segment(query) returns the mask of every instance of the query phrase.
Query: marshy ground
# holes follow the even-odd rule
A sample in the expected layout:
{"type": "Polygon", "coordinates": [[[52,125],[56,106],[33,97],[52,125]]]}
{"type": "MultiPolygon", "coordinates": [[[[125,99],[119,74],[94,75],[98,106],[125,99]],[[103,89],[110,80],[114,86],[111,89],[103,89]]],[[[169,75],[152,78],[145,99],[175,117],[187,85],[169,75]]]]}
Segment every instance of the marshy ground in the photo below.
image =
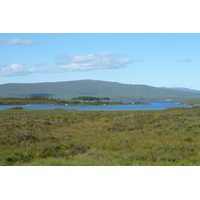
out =
{"type": "Polygon", "coordinates": [[[181,166],[200,166],[200,107],[194,107],[192,108],[175,108],[159,111],[88,111],[66,110],[28,110],[19,108],[0,111],[0,165],[15,165],[36,166],[40,165],[45,166],[57,165],[60,166],[120,166],[118,165],[126,166],[130,165],[137,166],[172,166],[176,165],[181,166]]]}

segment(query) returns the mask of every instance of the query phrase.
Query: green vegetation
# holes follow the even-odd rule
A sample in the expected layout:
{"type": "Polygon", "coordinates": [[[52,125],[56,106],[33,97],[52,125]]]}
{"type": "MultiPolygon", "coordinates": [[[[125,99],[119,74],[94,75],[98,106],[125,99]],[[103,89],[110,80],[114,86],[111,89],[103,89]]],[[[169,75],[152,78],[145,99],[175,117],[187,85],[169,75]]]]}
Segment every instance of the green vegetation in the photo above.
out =
{"type": "Polygon", "coordinates": [[[184,102],[177,104],[179,105],[200,105],[200,101],[186,101],[184,102]]]}
{"type": "Polygon", "coordinates": [[[56,104],[60,101],[59,99],[55,99],[42,96],[31,96],[33,97],[19,98],[8,98],[0,99],[0,105],[19,105],[36,104],[56,104]]]}
{"type": "Polygon", "coordinates": [[[71,166],[69,165],[88,166],[116,166],[121,165],[126,166],[130,165],[161,166],[181,166],[185,165],[196,166],[200,166],[200,107],[192,108],[172,108],[161,111],[91,111],[59,110],[40,110],[12,109],[0,111],[0,165],[32,165],[58,165],[71,166]]]}
{"type": "Polygon", "coordinates": [[[138,102],[128,103],[116,102],[112,102],[94,101],[73,101],[69,101],[57,99],[50,98],[42,96],[31,96],[33,97],[19,98],[10,98],[0,99],[0,105],[20,105],[35,104],[39,104],[58,105],[75,106],[79,106],[79,105],[83,106],[94,105],[92,106],[103,105],[148,105],[149,103],[138,102]]]}
{"type": "Polygon", "coordinates": [[[99,97],[85,96],[79,96],[81,97],[76,97],[72,98],[72,101],[94,101],[107,100],[111,100],[107,97],[99,98],[99,97]]]}
{"type": "Polygon", "coordinates": [[[105,105],[103,106],[108,105],[149,105],[149,103],[137,102],[127,103],[123,103],[120,101],[109,102],[97,101],[88,102],[72,101],[63,101],[65,100],[61,101],[60,100],[59,105],[65,105],[72,106],[77,105],[88,106],[92,105],[95,106],[105,105]]]}

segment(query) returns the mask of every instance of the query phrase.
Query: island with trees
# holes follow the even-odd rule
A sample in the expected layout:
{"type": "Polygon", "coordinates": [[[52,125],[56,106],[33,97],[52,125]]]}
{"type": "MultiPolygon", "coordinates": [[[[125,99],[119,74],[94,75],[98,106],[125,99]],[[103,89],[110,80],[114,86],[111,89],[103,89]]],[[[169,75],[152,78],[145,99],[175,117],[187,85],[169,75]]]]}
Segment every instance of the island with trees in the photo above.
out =
{"type": "Polygon", "coordinates": [[[80,97],[75,97],[70,100],[75,101],[95,101],[106,100],[110,100],[110,98],[106,97],[99,98],[99,97],[85,96],[78,96],[80,97]]]}

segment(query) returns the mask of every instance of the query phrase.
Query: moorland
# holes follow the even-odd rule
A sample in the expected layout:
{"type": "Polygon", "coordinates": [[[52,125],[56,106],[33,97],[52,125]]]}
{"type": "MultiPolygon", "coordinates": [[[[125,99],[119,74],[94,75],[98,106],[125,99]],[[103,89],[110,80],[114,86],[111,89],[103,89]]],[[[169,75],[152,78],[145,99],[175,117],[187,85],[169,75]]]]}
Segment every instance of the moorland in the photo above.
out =
{"type": "Polygon", "coordinates": [[[200,107],[186,108],[172,108],[160,111],[84,111],[59,109],[55,110],[29,110],[18,107],[0,111],[0,165],[7,166],[99,166],[200,166],[200,107]]]}

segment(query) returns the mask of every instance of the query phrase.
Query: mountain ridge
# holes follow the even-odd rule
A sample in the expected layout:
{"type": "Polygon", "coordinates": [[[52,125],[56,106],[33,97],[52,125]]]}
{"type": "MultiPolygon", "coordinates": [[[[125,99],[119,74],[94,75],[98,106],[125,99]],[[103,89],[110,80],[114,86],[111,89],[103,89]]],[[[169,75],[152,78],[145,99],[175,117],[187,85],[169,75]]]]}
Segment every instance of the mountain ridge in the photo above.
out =
{"type": "Polygon", "coordinates": [[[41,95],[55,98],[66,99],[72,99],[73,97],[84,96],[104,97],[108,97],[112,99],[121,99],[158,98],[200,98],[200,93],[192,91],[185,91],[177,89],[167,88],[163,88],[146,85],[140,84],[128,84],[116,82],[105,81],[97,80],[86,79],[84,80],[65,81],[55,82],[50,82],[28,83],[8,83],[0,85],[0,98],[15,97],[25,97],[37,95],[41,95]]]}
{"type": "MultiPolygon", "coordinates": [[[[187,91],[191,92],[200,93],[200,90],[190,89],[191,88],[177,87],[172,87],[168,89],[174,89],[178,90],[187,91]]],[[[163,87],[166,88],[168,87],[163,87]]]]}

